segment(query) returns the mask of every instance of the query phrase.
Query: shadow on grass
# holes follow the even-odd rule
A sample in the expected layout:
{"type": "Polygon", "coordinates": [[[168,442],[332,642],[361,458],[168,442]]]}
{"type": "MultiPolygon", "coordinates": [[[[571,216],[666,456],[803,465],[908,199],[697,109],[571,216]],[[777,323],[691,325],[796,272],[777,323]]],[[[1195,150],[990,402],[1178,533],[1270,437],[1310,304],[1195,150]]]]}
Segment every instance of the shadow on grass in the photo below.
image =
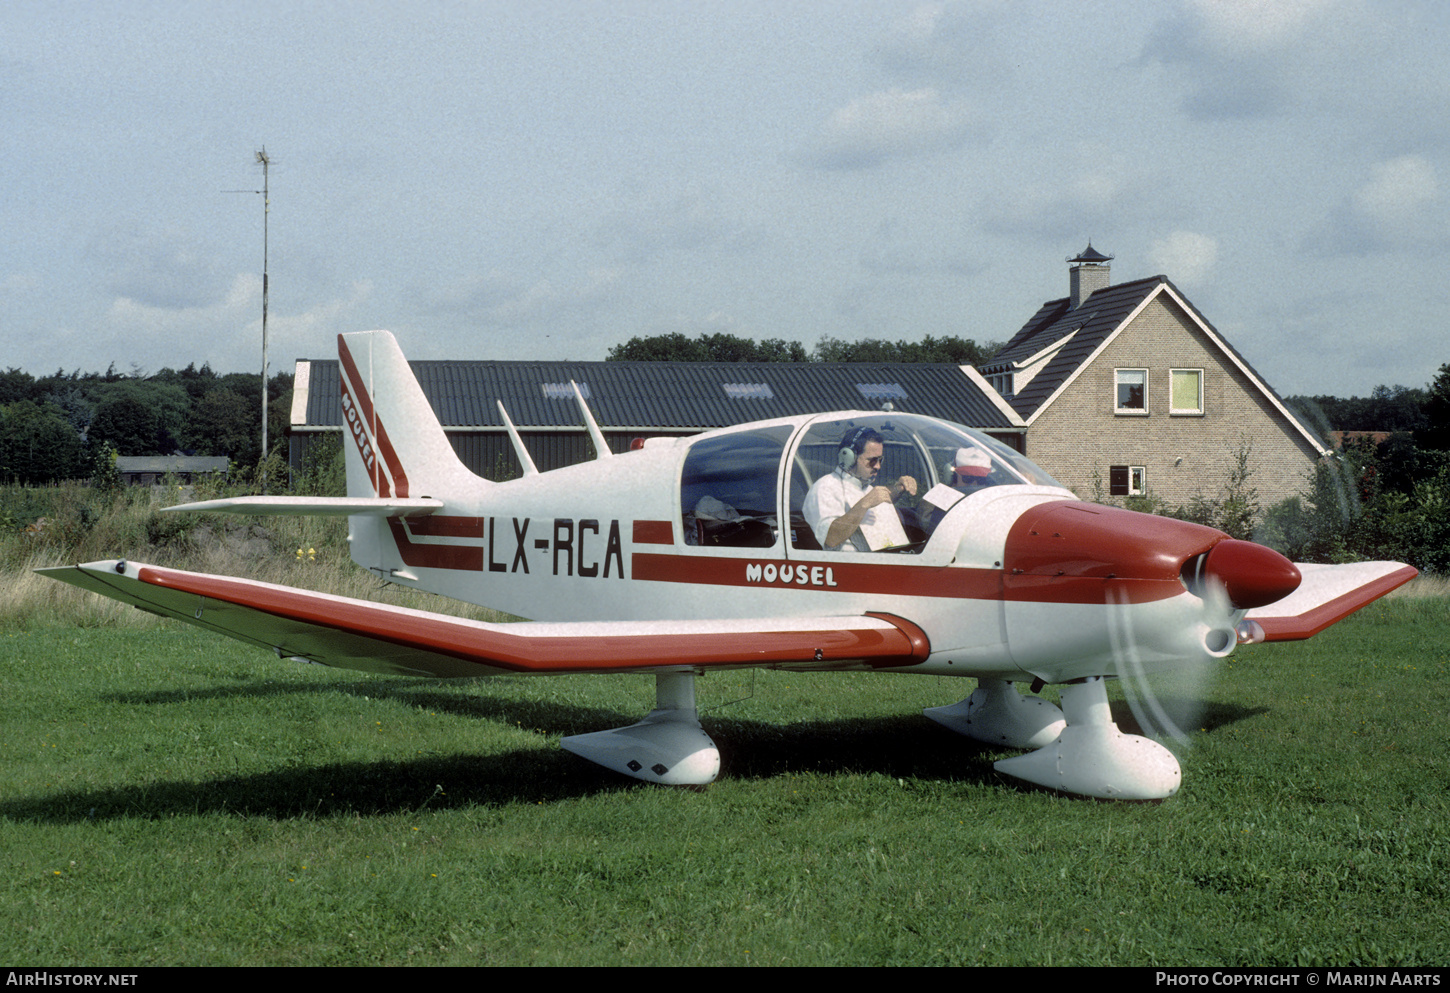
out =
{"type": "Polygon", "coordinates": [[[325,696],[341,695],[376,701],[396,700],[408,706],[457,717],[499,721],[564,735],[632,723],[642,718],[645,713],[631,714],[607,707],[584,707],[547,699],[533,699],[505,694],[489,695],[488,688],[496,682],[490,678],[443,681],[434,678],[377,677],[345,682],[317,683],[268,679],[264,682],[240,681],[236,686],[214,686],[203,689],[161,690],[100,695],[97,699],[132,706],[155,706],[209,700],[285,698],[289,700],[308,695],[325,696]],[[441,690],[440,686],[453,686],[453,691],[441,690]]]}
{"type": "MultiPolygon", "coordinates": [[[[258,773],[187,780],[162,780],[91,790],[69,790],[0,802],[0,816],[22,821],[64,823],[133,818],[156,819],[221,813],[278,819],[386,816],[429,810],[554,802],[635,789],[660,789],[609,772],[559,749],[553,741],[541,742],[539,747],[485,755],[421,756],[413,760],[298,765],[258,773]]],[[[766,779],[792,774],[877,773],[897,778],[963,783],[1001,782],[991,768],[992,750],[940,728],[919,716],[812,722],[783,726],[742,720],[705,721],[722,752],[722,779],[766,779]]],[[[567,726],[598,730],[621,723],[613,718],[591,725],[578,708],[534,703],[532,720],[542,727],[567,726]]],[[[493,709],[483,700],[479,710],[486,715],[493,709]]],[[[520,713],[509,700],[510,717],[520,713]]]]}
{"type": "MultiPolygon", "coordinates": [[[[282,819],[396,815],[425,810],[545,803],[629,790],[656,789],[592,765],[541,739],[539,747],[485,755],[421,756],[415,760],[336,763],[285,768],[239,776],[148,782],[94,790],[73,790],[0,802],[0,817],[52,823],[224,813],[282,819]]],[[[722,751],[722,779],[764,779],[797,774],[878,774],[896,778],[975,785],[1013,783],[993,771],[992,762],[1018,752],[985,745],[950,732],[919,714],[778,724],[707,716],[704,724],[722,751]]],[[[439,692],[436,679],[319,684],[271,681],[243,686],[112,695],[116,703],[157,705],[206,698],[291,696],[300,693],[355,693],[377,699],[393,697],[434,712],[521,724],[550,737],[628,725],[644,716],[556,701],[492,697],[476,690],[467,694],[439,692]]],[[[1210,730],[1264,712],[1231,704],[1207,703],[1200,726],[1210,730]]],[[[1115,719],[1126,733],[1141,732],[1126,707],[1114,706],[1115,719]]]]}
{"type": "Polygon", "coordinates": [[[132,818],[154,819],[222,813],[279,819],[393,815],[426,810],[531,802],[546,803],[630,786],[627,780],[605,785],[593,777],[579,775],[572,756],[557,751],[532,749],[488,756],[423,757],[405,762],[341,763],[288,768],[241,776],[148,782],[96,790],[70,791],[0,802],[0,816],[29,821],[62,822],[132,818]]]}
{"type": "MultiPolygon", "coordinates": [[[[1167,698],[1158,702],[1185,733],[1210,732],[1268,712],[1268,707],[1248,707],[1238,704],[1219,701],[1193,701],[1180,699],[1167,698]],[[1191,722],[1184,715],[1192,715],[1191,722]]],[[[1128,734],[1151,735],[1155,728],[1143,729],[1127,705],[1114,702],[1113,707],[1113,716],[1121,731],[1128,734]]]]}

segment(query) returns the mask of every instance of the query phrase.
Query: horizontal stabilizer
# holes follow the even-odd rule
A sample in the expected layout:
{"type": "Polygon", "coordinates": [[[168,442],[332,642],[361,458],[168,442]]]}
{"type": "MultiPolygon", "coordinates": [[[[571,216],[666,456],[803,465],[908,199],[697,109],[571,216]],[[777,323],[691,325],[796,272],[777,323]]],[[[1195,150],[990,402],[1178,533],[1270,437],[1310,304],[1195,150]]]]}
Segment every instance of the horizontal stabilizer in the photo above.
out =
{"type": "Polygon", "coordinates": [[[1413,567],[1396,562],[1363,562],[1340,565],[1296,564],[1302,575],[1302,582],[1292,594],[1274,603],[1248,611],[1247,618],[1255,621],[1263,628],[1266,641],[1282,641],[1307,639],[1415,577],[1419,573],[1413,567]]]}
{"type": "Polygon", "coordinates": [[[886,614],[807,618],[494,624],[260,582],[111,560],[36,571],[162,616],[170,617],[272,650],[279,656],[344,668],[397,674],[463,677],[513,673],[615,672],[750,666],[817,669],[901,666],[921,663],[931,651],[925,633],[909,621],[886,614]]]}
{"type": "Polygon", "coordinates": [[[164,508],[165,511],[220,512],[254,515],[342,516],[363,515],[382,517],[411,517],[432,514],[443,507],[442,501],[429,497],[410,498],[404,497],[351,497],[243,496],[182,504],[164,508]]]}

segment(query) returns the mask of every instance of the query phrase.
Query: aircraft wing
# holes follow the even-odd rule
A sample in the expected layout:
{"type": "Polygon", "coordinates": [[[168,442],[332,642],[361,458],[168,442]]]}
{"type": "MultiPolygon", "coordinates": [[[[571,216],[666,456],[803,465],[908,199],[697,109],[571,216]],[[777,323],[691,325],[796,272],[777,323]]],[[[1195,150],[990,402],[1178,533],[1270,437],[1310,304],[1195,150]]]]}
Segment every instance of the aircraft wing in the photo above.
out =
{"type": "Polygon", "coordinates": [[[429,497],[412,498],[322,497],[307,497],[284,495],[269,496],[253,495],[189,503],[162,508],[163,512],[221,512],[254,515],[295,515],[330,516],[363,515],[389,517],[409,517],[430,515],[443,507],[443,501],[429,497]]]}
{"type": "Polygon", "coordinates": [[[663,669],[757,666],[810,669],[908,666],[924,661],[931,649],[924,631],[911,622],[889,614],[798,618],[495,624],[271,584],[108,559],[82,565],[41,569],[36,571],[165,617],[172,617],[273,651],[279,656],[338,667],[397,674],[460,677],[507,674],[649,671],[663,669]]]}
{"type": "Polygon", "coordinates": [[[1266,642],[1307,639],[1415,577],[1419,573],[1412,567],[1396,562],[1364,562],[1339,565],[1295,564],[1302,574],[1302,582],[1294,593],[1274,603],[1248,611],[1247,618],[1256,621],[1264,629],[1266,642]]]}

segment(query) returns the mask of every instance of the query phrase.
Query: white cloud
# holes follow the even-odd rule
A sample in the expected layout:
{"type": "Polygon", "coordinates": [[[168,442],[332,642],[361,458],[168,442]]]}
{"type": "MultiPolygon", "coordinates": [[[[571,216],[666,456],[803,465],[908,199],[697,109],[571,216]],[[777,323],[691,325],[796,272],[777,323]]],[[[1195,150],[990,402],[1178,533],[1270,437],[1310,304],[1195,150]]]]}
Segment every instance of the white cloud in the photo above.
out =
{"type": "Polygon", "coordinates": [[[1347,4],[1338,0],[1189,0],[1186,6],[1202,29],[1206,40],[1216,48],[1225,51],[1262,51],[1281,47],[1294,41],[1313,25],[1319,17],[1347,4]]]}
{"type": "Polygon", "coordinates": [[[958,147],[966,142],[978,127],[976,116],[965,100],[944,100],[938,89],[927,87],[910,91],[894,88],[854,100],[833,113],[823,125],[815,143],[814,160],[825,168],[850,169],[875,167],[888,159],[938,153],[958,147]]]}
{"type": "Polygon", "coordinates": [[[594,240],[600,247],[632,263],[648,262],[661,254],[678,251],[717,253],[724,251],[738,251],[755,243],[759,236],[749,224],[721,206],[723,198],[718,192],[689,190],[675,194],[643,197],[605,215],[595,227],[594,240]]]}
{"type": "Polygon", "coordinates": [[[1410,154],[1377,163],[1371,169],[1369,178],[1345,198],[1330,215],[1324,230],[1311,241],[1311,248],[1321,254],[1362,254],[1375,251],[1438,248],[1443,244],[1443,232],[1450,218],[1445,199],[1440,194],[1436,169],[1428,159],[1418,154],[1410,154]]]}
{"type": "Polygon", "coordinates": [[[1371,179],[1354,194],[1352,200],[1355,213],[1376,230],[1405,231],[1413,228],[1424,213],[1438,198],[1438,185],[1434,167],[1420,155],[1405,155],[1373,166],[1371,179]]]}
{"type": "MultiPolygon", "coordinates": [[[[216,370],[260,367],[261,279],[255,274],[235,275],[223,298],[212,304],[188,307],[160,306],[127,297],[114,298],[105,314],[108,333],[114,340],[131,343],[128,351],[145,355],[152,364],[208,361],[216,370]]],[[[365,279],[351,283],[346,296],[322,302],[302,312],[289,313],[273,311],[268,314],[269,361],[274,371],[278,369],[278,355],[291,356],[286,349],[299,347],[298,342],[314,343],[340,331],[356,330],[348,319],[372,296],[372,284],[365,279]]]]}
{"type": "Polygon", "coordinates": [[[36,274],[27,272],[22,273],[18,272],[9,274],[0,279],[0,293],[17,295],[32,292],[40,286],[40,280],[36,274]]]}
{"type": "Polygon", "coordinates": [[[1300,111],[1306,100],[1337,81],[1347,57],[1359,41],[1356,25],[1361,23],[1359,0],[1188,0],[1156,25],[1144,45],[1143,60],[1170,66],[1186,85],[1181,106],[1191,118],[1209,120],[1244,118],[1300,111]]]}
{"type": "Polygon", "coordinates": [[[1011,22],[1013,8],[1003,0],[975,0],[971,2],[932,2],[920,4],[895,23],[875,51],[875,60],[890,72],[906,79],[939,83],[966,78],[989,78],[1002,72],[1004,63],[996,54],[999,28],[1011,22]]]}
{"type": "Polygon", "coordinates": [[[130,299],[160,309],[189,310],[218,304],[227,292],[227,278],[213,250],[198,236],[177,228],[148,229],[138,224],[116,226],[97,239],[90,250],[106,271],[105,280],[108,288],[115,296],[130,299]]]}
{"type": "Polygon", "coordinates": [[[532,326],[559,315],[563,311],[592,306],[608,296],[619,283],[620,270],[608,268],[593,268],[576,281],[557,286],[546,276],[526,275],[495,269],[485,273],[472,274],[438,289],[429,287],[417,293],[424,307],[437,314],[455,314],[471,321],[494,327],[519,327],[532,326]]]}
{"type": "Polygon", "coordinates": [[[990,230],[1005,234],[1027,233],[1056,240],[1066,238],[1072,243],[1092,237],[1107,238],[1105,232],[1122,231],[1133,219],[1156,210],[1158,182],[1135,162],[1090,142],[1065,152],[1059,174],[1048,174],[1020,187],[1007,187],[983,208],[983,222],[990,230]]]}
{"type": "Polygon", "coordinates": [[[730,312],[715,310],[703,315],[693,315],[682,312],[656,316],[649,321],[645,332],[646,336],[668,334],[678,332],[692,338],[716,333],[747,337],[757,333],[730,312]]]}
{"type": "Polygon", "coordinates": [[[1187,286],[1203,282],[1211,276],[1218,259],[1218,246],[1215,238],[1190,231],[1176,230],[1165,238],[1152,240],[1147,258],[1153,270],[1166,275],[1175,282],[1187,286]]]}

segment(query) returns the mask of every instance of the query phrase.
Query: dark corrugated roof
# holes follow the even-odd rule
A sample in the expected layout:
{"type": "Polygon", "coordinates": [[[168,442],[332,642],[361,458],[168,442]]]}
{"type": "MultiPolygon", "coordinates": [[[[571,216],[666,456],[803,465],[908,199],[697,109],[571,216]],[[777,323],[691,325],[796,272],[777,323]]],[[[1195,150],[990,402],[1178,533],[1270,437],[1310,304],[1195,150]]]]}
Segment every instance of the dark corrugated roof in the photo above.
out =
{"type": "MultiPolygon", "coordinates": [[[[983,429],[1009,429],[1013,424],[987,395],[954,364],[811,363],[539,362],[517,361],[415,361],[409,363],[444,427],[502,428],[495,401],[501,399],[517,427],[582,427],[576,404],[567,383],[578,381],[601,428],[711,429],[750,421],[835,410],[878,409],[887,399],[900,411],[923,413],[983,429]],[[727,394],[725,384],[743,384],[754,388],[727,394]],[[562,384],[563,390],[545,390],[549,384],[562,384]]],[[[306,427],[340,426],[340,386],[337,360],[311,360],[306,427]]]]}

